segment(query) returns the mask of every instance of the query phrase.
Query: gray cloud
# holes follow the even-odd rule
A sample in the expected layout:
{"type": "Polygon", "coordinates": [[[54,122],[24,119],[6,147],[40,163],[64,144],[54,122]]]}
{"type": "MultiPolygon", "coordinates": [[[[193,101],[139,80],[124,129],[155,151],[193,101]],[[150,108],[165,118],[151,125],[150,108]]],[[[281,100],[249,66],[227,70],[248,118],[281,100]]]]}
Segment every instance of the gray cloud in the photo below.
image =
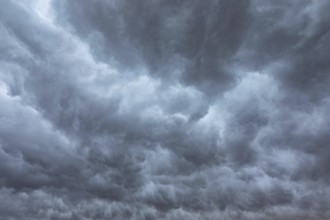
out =
{"type": "Polygon", "coordinates": [[[231,71],[230,65],[246,34],[251,17],[250,12],[250,1],[211,1],[206,4],[199,1],[165,1],[139,2],[133,3],[126,1],[96,1],[93,5],[83,4],[79,1],[68,1],[56,3],[57,8],[64,13],[58,16],[62,22],[70,22],[73,29],[90,43],[95,56],[106,61],[113,59],[126,67],[136,68],[136,66],[144,65],[152,75],[157,75],[165,79],[178,77],[174,72],[179,72],[179,78],[186,84],[196,86],[209,94],[213,94],[215,87],[220,92],[230,87],[235,79],[235,72],[231,71]],[[209,86],[213,88],[210,92],[209,86]]]}
{"type": "Polygon", "coordinates": [[[133,2],[123,1],[45,1],[33,0],[28,3],[6,0],[0,2],[0,50],[0,219],[251,219],[329,219],[330,193],[328,169],[330,165],[329,137],[328,56],[329,3],[325,0],[283,1],[165,1],[161,0],[133,2]]]}

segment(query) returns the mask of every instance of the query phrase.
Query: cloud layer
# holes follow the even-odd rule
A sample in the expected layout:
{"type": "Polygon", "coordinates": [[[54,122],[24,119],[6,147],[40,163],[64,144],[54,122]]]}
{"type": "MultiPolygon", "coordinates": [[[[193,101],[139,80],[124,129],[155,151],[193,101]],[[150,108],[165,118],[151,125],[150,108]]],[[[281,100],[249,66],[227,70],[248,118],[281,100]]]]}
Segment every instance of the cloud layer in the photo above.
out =
{"type": "Polygon", "coordinates": [[[330,2],[326,0],[295,0],[291,1],[251,0],[186,1],[166,0],[134,1],[120,0],[20,1],[2,0],[0,7],[0,220],[32,219],[135,219],[147,220],[158,219],[291,220],[330,219],[330,114],[330,67],[329,63],[330,51],[330,2]]]}

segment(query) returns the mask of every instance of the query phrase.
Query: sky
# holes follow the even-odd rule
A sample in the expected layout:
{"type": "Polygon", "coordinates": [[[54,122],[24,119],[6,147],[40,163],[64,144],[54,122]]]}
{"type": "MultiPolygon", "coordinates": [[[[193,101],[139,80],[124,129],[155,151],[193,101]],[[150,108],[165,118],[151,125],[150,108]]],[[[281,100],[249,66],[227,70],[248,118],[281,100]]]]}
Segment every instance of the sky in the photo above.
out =
{"type": "Polygon", "coordinates": [[[131,220],[330,220],[330,0],[150,0],[0,0],[0,220],[131,220]]]}

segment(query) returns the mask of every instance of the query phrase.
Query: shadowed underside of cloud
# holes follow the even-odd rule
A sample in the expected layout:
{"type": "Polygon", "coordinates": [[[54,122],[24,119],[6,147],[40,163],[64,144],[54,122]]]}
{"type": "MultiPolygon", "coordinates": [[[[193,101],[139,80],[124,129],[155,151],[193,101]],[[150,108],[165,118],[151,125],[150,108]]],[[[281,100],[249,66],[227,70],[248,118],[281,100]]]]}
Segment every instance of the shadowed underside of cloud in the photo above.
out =
{"type": "Polygon", "coordinates": [[[25,2],[5,0],[0,2],[0,219],[143,219],[236,219],[249,220],[330,219],[330,126],[330,89],[329,60],[330,54],[330,3],[326,0],[277,1],[251,0],[222,0],[196,1],[157,0],[147,1],[107,0],[33,1],[25,2]]]}

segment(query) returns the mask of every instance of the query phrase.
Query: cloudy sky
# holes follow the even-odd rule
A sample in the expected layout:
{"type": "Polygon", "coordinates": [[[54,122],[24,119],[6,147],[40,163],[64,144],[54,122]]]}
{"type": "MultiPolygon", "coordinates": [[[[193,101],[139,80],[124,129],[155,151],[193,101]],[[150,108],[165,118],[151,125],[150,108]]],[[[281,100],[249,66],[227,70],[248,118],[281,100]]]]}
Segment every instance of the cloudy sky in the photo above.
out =
{"type": "Polygon", "coordinates": [[[330,217],[330,0],[76,0],[0,0],[0,220],[86,220],[91,219],[140,220],[324,220],[330,217]]]}

